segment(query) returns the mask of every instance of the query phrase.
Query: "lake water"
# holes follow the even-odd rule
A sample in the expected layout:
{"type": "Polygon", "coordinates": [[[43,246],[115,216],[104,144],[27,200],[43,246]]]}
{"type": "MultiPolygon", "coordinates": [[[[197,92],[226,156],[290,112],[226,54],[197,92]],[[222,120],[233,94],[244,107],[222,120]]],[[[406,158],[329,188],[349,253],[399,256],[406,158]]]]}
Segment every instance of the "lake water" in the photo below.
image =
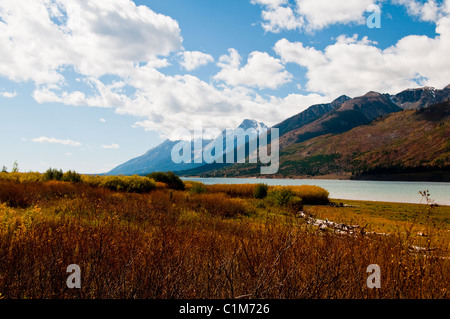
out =
{"type": "Polygon", "coordinates": [[[325,180],[303,179],[266,179],[244,178],[182,178],[185,180],[198,181],[207,184],[239,184],[262,183],[270,185],[292,186],[293,185],[316,185],[328,190],[332,199],[364,200],[371,201],[397,202],[408,203],[424,203],[419,191],[429,190],[432,199],[438,204],[443,205],[450,205],[450,183],[424,182],[407,182],[385,181],[368,181],[346,180],[325,180]]]}

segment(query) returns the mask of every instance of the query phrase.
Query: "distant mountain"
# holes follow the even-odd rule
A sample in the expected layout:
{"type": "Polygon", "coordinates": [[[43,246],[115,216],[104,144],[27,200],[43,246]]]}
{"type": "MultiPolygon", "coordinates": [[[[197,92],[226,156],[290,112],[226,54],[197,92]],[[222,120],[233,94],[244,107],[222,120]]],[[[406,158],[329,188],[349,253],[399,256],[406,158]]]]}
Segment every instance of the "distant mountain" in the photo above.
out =
{"type": "MultiPolygon", "coordinates": [[[[303,142],[294,144],[282,150],[280,157],[280,170],[274,177],[302,177],[326,175],[338,177],[339,176],[348,178],[352,175],[356,178],[420,180],[450,181],[450,102],[446,102],[415,110],[406,110],[390,114],[367,125],[362,125],[340,134],[329,134],[313,138],[303,142]]],[[[258,173],[257,165],[252,164],[234,165],[218,171],[206,172],[203,176],[253,176],[258,173]]]]}
{"type": "Polygon", "coordinates": [[[429,106],[433,104],[439,103],[450,99],[450,84],[442,90],[439,90],[432,87],[426,87],[414,89],[409,89],[397,94],[392,97],[393,102],[403,109],[414,109],[423,108],[429,106]]]}
{"type": "MultiPolygon", "coordinates": [[[[394,168],[403,167],[419,171],[425,167],[433,169],[442,163],[442,156],[446,157],[442,142],[436,136],[430,139],[440,147],[429,147],[435,151],[429,153],[430,157],[414,153],[418,162],[402,158],[386,163],[380,159],[376,162],[358,158],[361,152],[357,149],[352,150],[351,156],[342,156],[339,150],[338,143],[347,132],[360,132],[362,139],[360,143],[369,149],[374,146],[371,140],[364,139],[364,131],[371,122],[375,123],[386,118],[396,118],[387,125],[378,127],[381,131],[372,133],[373,138],[386,134],[397,139],[394,144],[398,146],[399,150],[403,148],[402,143],[413,142],[404,148],[412,149],[414,145],[419,145],[422,140],[412,138],[422,136],[420,133],[410,136],[412,129],[420,130],[424,123],[417,118],[405,126],[411,125],[408,129],[396,131],[396,126],[400,125],[402,117],[406,114],[403,109],[410,110],[411,114],[422,114],[421,119],[427,121],[435,121],[442,119],[439,123],[440,127],[447,127],[448,121],[448,103],[437,107],[433,102],[449,101],[450,85],[442,90],[438,90],[431,88],[423,88],[406,90],[394,96],[369,91],[366,95],[352,99],[343,96],[329,104],[316,105],[312,106],[305,111],[274,126],[279,128],[281,132],[280,143],[281,148],[280,169],[278,177],[311,176],[346,173],[348,177],[351,172],[359,172],[364,171],[382,166],[394,168]],[[309,142],[323,139],[326,145],[323,152],[310,149],[305,147],[309,142]],[[302,149],[300,159],[298,153],[302,149]],[[429,158],[437,160],[432,162],[429,158]]],[[[190,171],[184,171],[188,174],[207,176],[254,176],[259,174],[258,165],[252,164],[220,166],[214,164],[202,166],[190,171]]],[[[353,145],[359,139],[353,135],[351,139],[343,139],[349,145],[353,145]]],[[[381,154],[387,158],[388,150],[383,150],[381,145],[381,154]]]]}
{"type": "MultiPolygon", "coordinates": [[[[274,126],[280,130],[280,144],[281,152],[279,177],[312,176],[327,174],[358,172],[384,167],[403,167],[412,168],[435,167],[447,162],[445,150],[448,139],[443,143],[437,135],[427,136],[427,143],[435,143],[436,147],[430,144],[428,148],[428,157],[418,151],[424,150],[424,146],[417,147],[424,140],[416,138],[421,136],[421,127],[435,127],[437,122],[442,119],[439,125],[446,135],[448,126],[448,103],[438,104],[450,100],[450,85],[441,90],[427,87],[406,90],[395,95],[383,94],[371,91],[361,97],[351,98],[344,95],[330,103],[311,106],[304,111],[274,126]],[[410,152],[412,157],[391,157],[396,146],[398,152],[410,152]],[[364,154],[375,154],[370,150],[376,146],[381,157],[372,160],[364,154]],[[393,138],[392,142],[394,146],[379,145],[373,142],[389,139],[393,138]],[[313,148],[311,143],[317,146],[320,140],[323,144],[320,149],[313,148]],[[352,148],[355,144],[365,148],[352,148]],[[370,136],[365,134],[370,127],[370,136]],[[405,129],[397,130],[399,125],[405,129]],[[356,131],[360,136],[354,135],[356,131]]],[[[171,159],[171,150],[178,141],[166,141],[142,156],[124,163],[107,174],[145,174],[155,171],[173,171],[183,175],[224,176],[254,176],[259,174],[258,164],[241,164],[237,165],[216,163],[210,164],[174,164],[171,159]]],[[[251,133],[243,139],[239,138],[226,148],[223,153],[214,154],[214,158],[225,157],[227,153],[234,152],[243,148],[247,151],[249,141],[268,129],[264,124],[251,120],[244,120],[238,128],[233,132],[239,136],[246,130],[251,133]]],[[[214,140],[226,144],[225,131],[214,140]]],[[[203,150],[212,150],[213,144],[208,140],[203,150]]]]}
{"type": "Polygon", "coordinates": [[[318,119],[327,113],[341,106],[345,102],[351,99],[350,97],[343,95],[330,103],[314,105],[310,107],[304,111],[274,126],[274,128],[279,128],[279,135],[281,136],[289,132],[299,128],[312,122],[318,119]]]}
{"type": "Polygon", "coordinates": [[[407,169],[428,167],[438,169],[450,166],[450,102],[445,102],[416,110],[407,110],[388,115],[367,125],[360,126],[342,134],[322,136],[288,147],[282,157],[280,174],[317,175],[335,173],[352,172],[356,174],[364,171],[369,172],[379,168],[387,170],[391,168],[398,168],[407,169]],[[321,165],[316,165],[318,160],[321,165]]]}
{"type": "MultiPolygon", "coordinates": [[[[131,175],[136,174],[141,175],[148,174],[155,171],[175,171],[177,172],[196,168],[205,165],[205,162],[199,163],[194,162],[200,155],[194,153],[193,144],[193,140],[191,144],[191,155],[192,163],[185,163],[177,164],[172,161],[171,154],[173,147],[183,141],[174,141],[166,140],[161,144],[145,153],[144,155],[132,159],[108,172],[107,175],[131,175]]],[[[213,154],[215,158],[220,157],[236,148],[239,148],[251,139],[258,137],[261,133],[265,132],[268,128],[265,124],[254,120],[245,119],[238,127],[231,132],[236,138],[233,145],[226,145],[226,133],[225,131],[214,140],[203,140],[203,150],[212,150],[212,153],[216,153],[212,149],[216,141],[224,144],[224,151],[219,154],[213,154]],[[248,133],[246,137],[243,136],[244,133],[248,133]]]]}
{"type": "MultiPolygon", "coordinates": [[[[218,158],[229,152],[230,152],[246,144],[250,140],[252,140],[268,130],[269,128],[263,123],[255,121],[256,120],[245,119],[237,128],[228,132],[225,129],[214,141],[218,142],[223,143],[224,147],[224,151],[220,154],[215,154],[214,158],[218,158]],[[227,133],[235,137],[234,143],[230,145],[227,142],[227,133]]],[[[214,147],[214,143],[210,143],[210,145],[205,147],[206,151],[214,147]]]]}
{"type": "MultiPolygon", "coordinates": [[[[135,175],[133,174],[142,175],[157,171],[168,171],[189,169],[204,165],[192,163],[190,164],[174,164],[171,158],[171,152],[174,146],[182,141],[174,141],[166,140],[161,144],[151,149],[143,155],[132,159],[118,166],[107,173],[107,175],[135,175]]],[[[209,142],[211,141],[205,141],[204,145],[209,142]]],[[[193,149],[192,154],[193,156],[193,149]]]]}
{"type": "Polygon", "coordinates": [[[367,124],[379,117],[403,110],[394,103],[389,95],[375,92],[370,92],[363,96],[347,100],[339,107],[329,112],[320,118],[308,124],[289,132],[280,138],[280,147],[283,148],[293,144],[302,142],[314,137],[331,133],[342,133],[360,125],[367,124]]]}

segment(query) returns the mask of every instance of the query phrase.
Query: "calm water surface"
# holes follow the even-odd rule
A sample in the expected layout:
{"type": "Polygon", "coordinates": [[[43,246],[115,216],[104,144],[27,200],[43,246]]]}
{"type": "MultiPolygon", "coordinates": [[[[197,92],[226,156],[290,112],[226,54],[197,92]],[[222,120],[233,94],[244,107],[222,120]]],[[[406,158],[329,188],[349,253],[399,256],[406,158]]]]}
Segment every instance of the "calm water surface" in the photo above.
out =
{"type": "Polygon", "coordinates": [[[424,203],[418,191],[429,190],[431,197],[437,204],[444,205],[450,205],[450,183],[424,182],[367,181],[345,180],[281,179],[265,179],[243,178],[182,178],[185,180],[198,181],[207,184],[233,184],[264,183],[271,185],[291,186],[294,185],[316,185],[324,188],[330,192],[330,198],[337,199],[360,200],[393,202],[414,203],[424,203]]]}

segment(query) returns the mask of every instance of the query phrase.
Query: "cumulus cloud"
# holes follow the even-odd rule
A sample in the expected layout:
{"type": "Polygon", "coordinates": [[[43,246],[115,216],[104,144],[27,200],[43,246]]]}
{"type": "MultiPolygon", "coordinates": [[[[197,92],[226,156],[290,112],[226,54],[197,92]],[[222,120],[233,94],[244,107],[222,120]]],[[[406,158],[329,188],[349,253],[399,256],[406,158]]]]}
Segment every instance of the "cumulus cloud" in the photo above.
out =
{"type": "MultiPolygon", "coordinates": [[[[251,0],[251,3],[262,7],[262,26],[266,32],[271,32],[278,33],[284,30],[290,30],[313,31],[322,29],[334,24],[362,24],[366,22],[365,13],[374,5],[381,5],[388,0],[351,0],[343,1],[321,0],[296,0],[291,2],[279,0],[251,0]]],[[[405,7],[410,15],[418,18],[423,21],[435,22],[450,10],[450,5],[448,0],[443,1],[431,0],[424,1],[412,0],[390,0],[391,3],[405,7]]]]}
{"type": "Polygon", "coordinates": [[[4,97],[5,98],[13,98],[17,96],[17,92],[13,91],[15,92],[0,92],[0,96],[4,97]]]}
{"type": "Polygon", "coordinates": [[[303,17],[296,15],[291,7],[278,6],[280,7],[271,8],[262,11],[262,17],[264,21],[262,24],[263,29],[267,32],[279,33],[283,30],[291,30],[300,29],[304,25],[304,21],[303,17]]]}
{"type": "Polygon", "coordinates": [[[54,138],[44,137],[38,137],[40,138],[36,138],[32,139],[33,142],[38,143],[43,143],[67,145],[69,146],[78,147],[82,145],[82,143],[74,141],[69,139],[63,140],[54,138]]]}
{"type": "Polygon", "coordinates": [[[171,18],[154,12],[145,6],[136,6],[133,1],[127,0],[98,1],[68,0],[24,0],[20,1],[10,0],[3,0],[0,4],[0,38],[0,75],[16,81],[32,81],[39,85],[64,81],[63,73],[64,67],[70,65],[80,74],[97,77],[107,74],[123,75],[138,62],[164,64],[157,57],[180,49],[182,40],[178,23],[171,18]]]}
{"type": "Polygon", "coordinates": [[[288,41],[287,39],[280,39],[275,45],[274,49],[281,57],[283,63],[294,63],[305,66],[307,65],[311,67],[316,66],[322,65],[328,61],[321,51],[315,49],[311,47],[304,47],[302,43],[298,42],[293,43],[288,41]]]}
{"type": "MultiPolygon", "coordinates": [[[[177,22],[171,18],[154,12],[145,6],[137,6],[129,0],[100,1],[96,2],[60,0],[25,0],[21,1],[5,0],[0,3],[0,75],[14,81],[31,81],[37,84],[32,97],[39,103],[62,103],[68,105],[113,108],[117,113],[132,115],[139,118],[135,125],[160,132],[165,137],[173,130],[202,119],[206,126],[226,128],[238,125],[244,116],[273,124],[283,119],[286,114],[293,115],[300,106],[291,104],[290,109],[278,109],[271,103],[257,94],[253,88],[275,88],[289,81],[292,77],[283,67],[280,60],[261,52],[252,53],[245,66],[241,67],[238,54],[229,56],[236,61],[227,61],[224,56],[220,63],[223,67],[216,83],[207,83],[191,75],[166,75],[158,69],[169,65],[167,58],[177,52],[184,52],[182,62],[188,70],[214,60],[209,55],[183,51],[180,30],[177,22]],[[91,90],[71,90],[66,82],[65,75],[66,70],[73,71],[80,80],[89,86],[91,90]],[[115,75],[121,79],[109,85],[100,79],[104,75],[115,75]],[[126,85],[133,91],[127,94],[121,90],[126,85]]],[[[285,1],[275,1],[274,4],[281,4],[285,1]]]]}
{"type": "Polygon", "coordinates": [[[200,67],[208,64],[214,62],[214,58],[210,55],[202,52],[196,51],[187,51],[180,53],[181,58],[180,63],[180,64],[184,69],[188,71],[192,71],[200,67]]]}
{"type": "Polygon", "coordinates": [[[262,5],[262,17],[263,21],[262,26],[266,32],[272,32],[277,33],[283,30],[305,30],[310,31],[322,29],[330,25],[355,23],[360,24],[365,23],[364,15],[370,5],[372,5],[383,2],[383,0],[353,0],[341,1],[319,0],[295,0],[295,3],[287,1],[252,0],[251,3],[262,5]]]}
{"type": "MultiPolygon", "coordinates": [[[[438,1],[433,0],[429,0],[425,2],[420,2],[416,0],[392,0],[394,4],[401,5],[406,7],[409,14],[413,16],[417,17],[423,21],[430,21],[434,22],[438,20],[442,15],[442,11],[445,10],[445,4],[440,4],[436,2],[438,1]]],[[[447,3],[448,6],[448,0],[447,3]]]]}
{"type": "Polygon", "coordinates": [[[280,60],[272,57],[268,54],[264,52],[260,52],[256,51],[251,53],[248,58],[247,64],[241,67],[241,57],[235,49],[229,49],[229,55],[225,55],[220,58],[218,65],[222,70],[214,76],[214,80],[221,80],[232,86],[237,86],[241,85],[263,89],[267,88],[271,89],[275,89],[291,81],[292,75],[287,71],[285,69],[280,60]]]}
{"type": "Polygon", "coordinates": [[[102,145],[101,148],[106,149],[118,149],[121,147],[117,144],[112,144],[110,145],[102,145]]]}
{"type": "Polygon", "coordinates": [[[365,22],[364,14],[367,10],[369,6],[381,1],[373,0],[352,0],[340,1],[318,0],[297,0],[296,3],[297,8],[296,9],[299,14],[304,17],[308,24],[308,28],[315,30],[323,28],[338,23],[342,24],[355,23],[361,24],[365,22]]]}
{"type": "MultiPolygon", "coordinates": [[[[0,76],[16,81],[33,81],[36,85],[33,96],[38,103],[61,103],[69,105],[111,108],[117,113],[131,115],[137,118],[135,126],[157,131],[167,138],[174,129],[202,120],[204,127],[233,128],[245,118],[252,118],[272,125],[303,110],[311,104],[328,102],[342,94],[353,96],[362,94],[369,90],[395,91],[420,85],[447,86],[450,22],[444,15],[437,20],[437,37],[413,36],[406,37],[390,48],[382,50],[366,38],[342,36],[323,50],[283,39],[276,43],[274,48],[279,57],[274,57],[264,52],[253,51],[244,62],[237,50],[231,49],[216,62],[220,70],[209,83],[189,74],[164,74],[160,69],[167,66],[173,57],[180,57],[180,64],[188,71],[214,61],[210,55],[195,51],[184,51],[178,23],[169,17],[156,13],[144,6],[136,6],[131,0],[115,0],[107,1],[31,0],[15,1],[5,0],[0,2],[0,76]],[[302,88],[312,93],[290,95],[284,97],[260,96],[258,89],[276,89],[291,81],[293,77],[285,68],[285,63],[295,63],[307,69],[307,83],[302,88]],[[70,89],[65,80],[66,72],[73,72],[90,90],[70,89]],[[114,75],[118,80],[109,84],[102,75],[114,75]]],[[[331,4],[327,9],[323,0],[314,1],[252,0],[253,4],[262,5],[267,14],[264,22],[268,31],[291,29],[321,28],[334,23],[358,22],[364,12],[363,5],[374,1],[350,0],[355,8],[347,7],[352,13],[337,14],[332,20],[321,19],[320,14],[327,16],[342,10],[331,4]]],[[[77,146],[77,142],[40,137],[34,142],[55,143],[77,146]]]]}
{"type": "Polygon", "coordinates": [[[306,46],[300,42],[291,42],[285,39],[278,41],[274,48],[285,63],[295,63],[307,69],[307,83],[306,88],[311,91],[331,96],[342,94],[353,96],[361,95],[371,90],[389,93],[395,93],[408,87],[427,86],[444,87],[449,83],[450,65],[447,58],[450,47],[450,17],[444,17],[437,21],[436,31],[438,35],[434,38],[423,36],[412,35],[403,38],[394,45],[384,50],[380,49],[366,37],[360,39],[356,34],[352,37],[340,36],[335,43],[321,50],[306,46]]]}

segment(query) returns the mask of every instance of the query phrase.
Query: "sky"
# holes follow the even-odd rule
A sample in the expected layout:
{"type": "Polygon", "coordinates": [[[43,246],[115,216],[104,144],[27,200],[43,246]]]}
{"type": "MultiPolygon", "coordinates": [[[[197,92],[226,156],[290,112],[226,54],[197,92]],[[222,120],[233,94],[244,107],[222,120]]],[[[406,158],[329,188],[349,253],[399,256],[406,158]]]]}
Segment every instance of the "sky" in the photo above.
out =
{"type": "Polygon", "coordinates": [[[426,86],[442,88],[450,83],[450,0],[345,0],[115,0],[101,1],[79,0],[1,0],[0,8],[0,167],[4,165],[10,170],[16,160],[20,171],[46,171],[49,167],[86,173],[103,173],[132,158],[141,155],[167,138],[174,138],[173,132],[180,128],[194,129],[193,124],[201,121],[203,128],[236,128],[245,119],[253,119],[272,126],[314,104],[330,102],[343,94],[354,97],[373,91],[395,94],[405,89],[426,86]],[[380,12],[380,27],[370,28],[366,20],[373,21],[375,12],[380,12]]]}

